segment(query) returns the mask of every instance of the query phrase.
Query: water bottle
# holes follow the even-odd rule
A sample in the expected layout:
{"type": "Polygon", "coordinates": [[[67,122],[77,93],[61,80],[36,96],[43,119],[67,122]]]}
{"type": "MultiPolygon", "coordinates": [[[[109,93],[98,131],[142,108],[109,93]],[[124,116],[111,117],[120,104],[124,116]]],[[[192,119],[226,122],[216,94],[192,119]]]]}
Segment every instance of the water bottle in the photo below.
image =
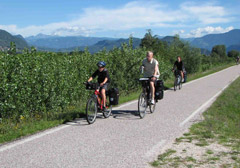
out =
{"type": "Polygon", "coordinates": [[[145,73],[144,72],[144,66],[141,66],[141,74],[145,73]]]}

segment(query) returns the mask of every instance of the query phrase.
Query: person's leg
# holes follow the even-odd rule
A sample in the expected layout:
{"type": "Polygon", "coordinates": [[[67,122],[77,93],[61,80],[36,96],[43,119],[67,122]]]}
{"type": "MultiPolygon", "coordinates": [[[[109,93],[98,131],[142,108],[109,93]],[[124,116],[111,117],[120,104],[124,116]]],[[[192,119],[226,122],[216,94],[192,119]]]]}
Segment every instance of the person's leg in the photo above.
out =
{"type": "Polygon", "coordinates": [[[181,72],[182,82],[184,79],[184,74],[182,70],[181,72]]]}
{"type": "Polygon", "coordinates": [[[155,96],[155,90],[154,81],[151,81],[150,84],[150,89],[152,97],[152,100],[154,100],[155,96]]]}
{"type": "Polygon", "coordinates": [[[106,93],[105,95],[106,91],[105,88],[102,88],[101,91],[101,95],[103,102],[103,106],[106,107],[106,93]]]}

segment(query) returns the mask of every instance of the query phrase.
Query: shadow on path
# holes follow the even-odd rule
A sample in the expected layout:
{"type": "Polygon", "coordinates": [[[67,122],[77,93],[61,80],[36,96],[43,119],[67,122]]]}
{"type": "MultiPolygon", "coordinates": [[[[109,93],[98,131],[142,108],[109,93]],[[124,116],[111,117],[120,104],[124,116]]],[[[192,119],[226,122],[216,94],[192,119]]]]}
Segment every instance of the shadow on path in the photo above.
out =
{"type": "MultiPolygon", "coordinates": [[[[112,113],[114,119],[129,120],[138,120],[140,119],[139,115],[138,110],[113,110],[112,113]]],[[[149,113],[147,110],[147,114],[149,113]]]]}

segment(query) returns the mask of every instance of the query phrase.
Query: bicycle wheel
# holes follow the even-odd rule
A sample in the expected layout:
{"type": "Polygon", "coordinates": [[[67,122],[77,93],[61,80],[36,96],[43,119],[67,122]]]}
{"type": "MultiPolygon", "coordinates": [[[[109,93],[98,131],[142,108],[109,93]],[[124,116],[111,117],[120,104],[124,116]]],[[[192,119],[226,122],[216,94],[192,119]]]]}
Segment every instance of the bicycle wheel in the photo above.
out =
{"type": "Polygon", "coordinates": [[[152,105],[149,106],[151,114],[152,113],[154,113],[156,105],[156,100],[154,105],[150,104],[152,105]]]}
{"type": "Polygon", "coordinates": [[[175,78],[174,85],[174,91],[176,91],[177,87],[177,83],[178,85],[177,81],[178,83],[177,78],[175,78]]]}
{"type": "Polygon", "coordinates": [[[95,122],[97,115],[97,102],[95,97],[91,97],[88,101],[87,103],[86,110],[86,118],[88,123],[91,124],[95,122]]]}
{"type": "Polygon", "coordinates": [[[107,104],[107,111],[104,111],[103,114],[104,118],[108,118],[111,114],[112,110],[112,105],[110,105],[108,106],[107,104]]]}
{"type": "Polygon", "coordinates": [[[179,77],[180,79],[179,86],[179,90],[181,90],[182,86],[182,79],[183,78],[179,77]]]}
{"type": "Polygon", "coordinates": [[[146,114],[147,104],[146,97],[144,93],[141,93],[138,100],[138,110],[140,118],[144,118],[145,114],[146,114]]]}

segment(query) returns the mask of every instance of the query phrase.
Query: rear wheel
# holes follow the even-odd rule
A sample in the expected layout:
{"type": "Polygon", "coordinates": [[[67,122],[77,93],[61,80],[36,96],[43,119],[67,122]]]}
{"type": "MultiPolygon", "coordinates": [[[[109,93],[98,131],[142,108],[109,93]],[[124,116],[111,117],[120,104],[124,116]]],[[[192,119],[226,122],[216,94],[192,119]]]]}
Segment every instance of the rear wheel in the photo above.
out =
{"type": "Polygon", "coordinates": [[[86,118],[88,123],[91,124],[95,122],[97,115],[97,101],[95,97],[91,97],[88,101],[87,103],[86,110],[86,118]]]}
{"type": "Polygon", "coordinates": [[[141,93],[138,100],[138,110],[140,118],[144,118],[145,114],[146,114],[147,104],[146,97],[144,93],[141,93]]]}

